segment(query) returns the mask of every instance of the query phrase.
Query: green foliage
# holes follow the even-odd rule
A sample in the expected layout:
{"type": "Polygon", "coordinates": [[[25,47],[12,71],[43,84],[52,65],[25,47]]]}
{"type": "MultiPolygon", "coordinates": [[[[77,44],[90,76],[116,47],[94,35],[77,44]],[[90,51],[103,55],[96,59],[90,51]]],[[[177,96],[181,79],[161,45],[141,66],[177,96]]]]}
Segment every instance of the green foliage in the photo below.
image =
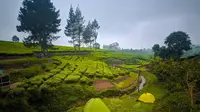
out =
{"type": "Polygon", "coordinates": [[[90,43],[90,47],[91,49],[91,44],[94,40],[93,38],[92,40],[93,35],[93,31],[90,21],[89,21],[83,33],[83,39],[85,44],[86,44],[90,43]]]}
{"type": "Polygon", "coordinates": [[[44,82],[46,84],[50,86],[57,86],[59,83],[60,85],[61,79],[58,77],[55,76],[51,78],[44,82]]]}
{"type": "Polygon", "coordinates": [[[16,65],[23,66],[25,64],[40,64],[48,61],[48,58],[38,59],[33,57],[29,57],[27,58],[16,59],[10,60],[2,61],[1,60],[0,65],[5,66],[16,65]]]}
{"type": "Polygon", "coordinates": [[[82,76],[80,80],[81,83],[92,84],[93,81],[85,76],[82,76]]]}
{"type": "Polygon", "coordinates": [[[184,52],[190,50],[191,48],[191,42],[190,38],[187,33],[180,31],[179,31],[171,33],[168,37],[167,36],[164,43],[168,46],[167,47],[163,46],[161,47],[157,44],[155,44],[152,48],[154,52],[154,56],[158,56],[164,59],[167,58],[173,58],[178,59],[182,56],[184,52]]]}
{"type": "Polygon", "coordinates": [[[96,71],[96,64],[91,64],[88,68],[86,72],[85,72],[88,77],[94,77],[94,75],[96,71]]]}
{"type": "Polygon", "coordinates": [[[44,72],[43,71],[41,67],[42,66],[36,66],[38,65],[27,68],[18,70],[10,70],[9,73],[11,81],[14,82],[22,81],[22,80],[27,78],[27,79],[37,75],[40,73],[44,72]]]}
{"type": "Polygon", "coordinates": [[[15,42],[19,42],[19,38],[15,35],[12,37],[12,41],[15,42]]]}
{"type": "Polygon", "coordinates": [[[60,72],[62,70],[58,68],[51,70],[50,73],[56,74],[60,72]]]}
{"type": "MultiPolygon", "coordinates": [[[[179,91],[184,93],[187,97],[187,100],[189,100],[189,103],[186,104],[192,107],[189,109],[192,109],[192,111],[196,104],[195,103],[197,99],[194,96],[198,94],[194,89],[195,87],[195,90],[199,90],[198,81],[200,75],[199,73],[200,69],[199,67],[200,65],[198,57],[193,59],[187,60],[187,59],[182,61],[166,60],[164,63],[162,60],[158,59],[153,60],[152,63],[152,69],[160,81],[162,81],[163,84],[165,88],[171,91],[179,90],[179,91]]],[[[183,105],[185,105],[185,102],[181,101],[177,101],[174,103],[177,103],[181,106],[179,107],[173,107],[171,104],[171,109],[181,110],[182,106],[184,106],[184,108],[188,108],[188,107],[183,105]]],[[[170,98],[167,102],[171,102],[174,101],[170,98]]]]}
{"type": "Polygon", "coordinates": [[[38,85],[42,84],[44,80],[42,79],[47,77],[44,76],[46,75],[40,75],[36,76],[32,78],[31,77],[29,81],[28,79],[28,83],[30,83],[32,85],[38,85]]]}
{"type": "MultiPolygon", "coordinates": [[[[137,81],[138,77],[138,75],[136,73],[132,72],[130,73],[130,77],[127,79],[117,84],[115,84],[118,88],[122,89],[128,87],[136,81],[137,81]]],[[[136,83],[135,82],[135,84],[136,84],[136,83]]]]}
{"type": "Polygon", "coordinates": [[[79,75],[70,75],[65,78],[65,82],[75,82],[79,81],[80,77],[79,75]]]}
{"type": "Polygon", "coordinates": [[[25,89],[24,88],[20,88],[16,87],[18,88],[14,88],[9,91],[9,96],[13,97],[16,96],[23,96],[25,91],[25,89]]]}
{"type": "Polygon", "coordinates": [[[187,98],[186,94],[183,92],[174,92],[176,93],[172,93],[168,94],[160,100],[157,102],[157,106],[156,104],[153,111],[156,112],[161,112],[161,111],[163,112],[167,111],[176,112],[189,112],[190,110],[189,100],[187,98]]]}
{"type": "Polygon", "coordinates": [[[104,77],[108,78],[109,79],[115,78],[114,77],[112,73],[108,67],[106,66],[104,66],[104,77]]]}
{"type": "Polygon", "coordinates": [[[58,74],[56,74],[55,77],[62,79],[63,79],[68,75],[60,73],[58,74]]]}
{"type": "Polygon", "coordinates": [[[57,12],[55,7],[54,7],[52,2],[48,0],[43,1],[31,0],[24,0],[20,9],[20,12],[18,16],[18,19],[20,23],[21,24],[17,26],[17,31],[22,32],[29,32],[30,35],[26,38],[24,40],[24,45],[29,47],[33,45],[39,45],[42,51],[46,50],[50,47],[52,43],[50,43],[54,40],[58,39],[59,37],[52,35],[57,33],[61,30],[57,28],[60,26],[61,19],[59,19],[59,9],[57,12]],[[34,12],[36,13],[31,13],[34,12]],[[44,14],[45,12],[45,16],[44,14]]]}

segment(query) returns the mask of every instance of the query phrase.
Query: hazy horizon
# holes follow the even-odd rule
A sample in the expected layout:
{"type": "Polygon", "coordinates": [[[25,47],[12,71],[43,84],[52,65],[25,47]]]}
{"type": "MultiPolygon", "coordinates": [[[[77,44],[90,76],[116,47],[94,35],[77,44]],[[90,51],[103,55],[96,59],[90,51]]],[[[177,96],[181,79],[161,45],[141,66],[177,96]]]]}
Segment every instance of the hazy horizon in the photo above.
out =
{"type": "MultiPolygon", "coordinates": [[[[62,20],[60,28],[63,29],[57,34],[62,37],[53,44],[60,45],[65,45],[69,46],[68,40],[71,38],[64,35],[64,28],[66,25],[66,20],[68,17],[69,8],[71,3],[75,9],[78,4],[87,23],[88,20],[93,20],[95,17],[99,23],[101,27],[99,30],[99,35],[97,40],[101,45],[106,44],[110,44],[113,42],[118,42],[121,48],[131,48],[135,49],[146,48],[151,48],[155,44],[163,44],[165,39],[171,32],[180,30],[188,33],[191,38],[193,44],[200,44],[200,7],[200,0],[170,0],[166,1],[154,0],[149,1],[141,0],[140,1],[136,0],[117,1],[113,0],[106,1],[106,0],[97,1],[89,0],[84,1],[80,0],[51,0],[56,8],[60,10],[60,17],[62,20]]],[[[22,5],[22,0],[0,0],[0,11],[1,15],[0,28],[0,40],[11,40],[12,35],[17,35],[22,40],[25,35],[16,31],[16,27],[19,23],[17,20],[19,9],[22,5]]]]}

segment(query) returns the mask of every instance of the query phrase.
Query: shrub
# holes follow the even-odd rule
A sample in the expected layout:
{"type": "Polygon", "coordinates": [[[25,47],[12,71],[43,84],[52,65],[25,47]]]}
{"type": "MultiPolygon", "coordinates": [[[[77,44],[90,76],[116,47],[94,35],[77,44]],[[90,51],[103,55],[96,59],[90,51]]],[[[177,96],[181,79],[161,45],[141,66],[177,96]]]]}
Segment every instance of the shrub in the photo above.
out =
{"type": "Polygon", "coordinates": [[[94,64],[90,65],[86,72],[85,72],[88,77],[94,77],[94,75],[96,71],[96,66],[97,65],[94,64]]]}
{"type": "Polygon", "coordinates": [[[56,86],[60,83],[61,79],[59,78],[54,76],[54,77],[51,78],[44,82],[47,83],[45,84],[52,86],[56,86]]]}
{"type": "Polygon", "coordinates": [[[52,70],[51,69],[50,73],[56,74],[60,72],[62,70],[57,68],[52,70]]]}
{"type": "Polygon", "coordinates": [[[82,74],[77,70],[72,73],[70,74],[72,75],[76,75],[81,76],[82,74]]]}
{"type": "Polygon", "coordinates": [[[31,66],[33,67],[23,69],[21,70],[10,70],[9,73],[10,77],[12,82],[17,82],[21,81],[25,78],[30,78],[39,74],[40,73],[44,72],[43,71],[41,67],[42,66],[31,66]]]}
{"type": "Polygon", "coordinates": [[[91,84],[92,82],[93,81],[85,76],[82,76],[80,80],[81,83],[91,84]]]}
{"type": "Polygon", "coordinates": [[[108,89],[104,90],[99,93],[100,97],[104,98],[106,95],[106,97],[113,96],[119,96],[121,93],[122,92],[118,89],[108,89]]]}
{"type": "Polygon", "coordinates": [[[132,84],[137,80],[137,74],[131,73],[131,74],[130,78],[127,79],[117,84],[116,84],[118,88],[122,89],[128,87],[132,84]]]}
{"type": "Polygon", "coordinates": [[[104,66],[104,77],[111,79],[115,77],[113,75],[109,68],[104,66]]]}
{"type": "Polygon", "coordinates": [[[111,68],[112,74],[116,77],[120,76],[119,75],[119,74],[118,70],[117,70],[113,68],[111,68]]]}
{"type": "Polygon", "coordinates": [[[157,102],[153,109],[153,111],[158,112],[163,112],[167,110],[171,112],[190,112],[190,108],[189,101],[187,98],[186,94],[183,92],[174,92],[176,93],[171,93],[167,95],[157,102]]]}
{"type": "Polygon", "coordinates": [[[102,78],[103,76],[103,74],[101,74],[97,72],[96,74],[95,72],[95,76],[98,78],[102,78]]]}
{"type": "Polygon", "coordinates": [[[46,67],[43,69],[47,72],[51,71],[51,70],[56,68],[57,65],[55,64],[51,64],[47,63],[43,65],[46,67]]]}
{"type": "Polygon", "coordinates": [[[65,78],[65,82],[75,82],[79,81],[80,77],[79,75],[70,75],[65,78]]]}
{"type": "Polygon", "coordinates": [[[16,96],[23,96],[24,95],[25,89],[20,87],[18,87],[11,89],[9,92],[9,96],[13,97],[16,96]]]}
{"type": "Polygon", "coordinates": [[[63,79],[68,75],[64,74],[58,73],[60,74],[56,74],[54,77],[58,78],[63,79]]]}
{"type": "Polygon", "coordinates": [[[27,82],[30,83],[32,85],[38,85],[42,84],[43,80],[44,81],[41,77],[42,76],[37,76],[32,78],[27,82]]]}
{"type": "Polygon", "coordinates": [[[40,89],[36,86],[32,86],[27,89],[27,90],[29,94],[30,94],[29,99],[32,103],[35,102],[36,104],[38,99],[39,101],[40,97],[40,89]]]}

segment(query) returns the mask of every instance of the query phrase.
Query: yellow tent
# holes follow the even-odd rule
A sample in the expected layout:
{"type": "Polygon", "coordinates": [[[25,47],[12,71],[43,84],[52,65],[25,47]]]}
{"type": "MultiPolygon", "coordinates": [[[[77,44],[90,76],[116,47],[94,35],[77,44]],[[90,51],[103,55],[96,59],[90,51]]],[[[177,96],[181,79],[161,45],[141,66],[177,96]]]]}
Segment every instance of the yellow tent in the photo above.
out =
{"type": "Polygon", "coordinates": [[[155,97],[150,93],[145,93],[141,95],[138,100],[143,102],[146,103],[154,103],[155,99],[155,97]]]}
{"type": "Polygon", "coordinates": [[[93,98],[89,100],[86,104],[84,108],[84,112],[111,112],[109,109],[100,98],[93,98]]]}

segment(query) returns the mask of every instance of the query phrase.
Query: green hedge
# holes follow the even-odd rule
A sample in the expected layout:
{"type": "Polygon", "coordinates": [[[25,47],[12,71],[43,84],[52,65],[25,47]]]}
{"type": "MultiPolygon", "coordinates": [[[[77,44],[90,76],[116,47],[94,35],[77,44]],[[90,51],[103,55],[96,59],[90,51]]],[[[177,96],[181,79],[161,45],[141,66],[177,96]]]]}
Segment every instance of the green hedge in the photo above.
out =
{"type": "Polygon", "coordinates": [[[60,72],[62,70],[57,68],[52,70],[51,69],[50,73],[56,74],[60,72]]]}
{"type": "Polygon", "coordinates": [[[37,75],[40,73],[44,72],[43,71],[41,67],[42,66],[37,65],[35,66],[33,66],[28,68],[17,70],[12,69],[9,71],[10,79],[11,77],[11,82],[14,82],[23,81],[23,79],[26,79],[27,77],[27,79],[37,75]]]}
{"type": "Polygon", "coordinates": [[[82,76],[80,80],[81,83],[92,84],[92,80],[86,77],[87,76],[82,76]]]}
{"type": "Polygon", "coordinates": [[[60,84],[61,80],[60,78],[54,76],[54,77],[51,78],[44,82],[46,84],[52,86],[58,86],[60,84]]]}
{"type": "Polygon", "coordinates": [[[80,78],[80,76],[78,75],[70,75],[65,78],[65,82],[78,82],[80,78]]]}

